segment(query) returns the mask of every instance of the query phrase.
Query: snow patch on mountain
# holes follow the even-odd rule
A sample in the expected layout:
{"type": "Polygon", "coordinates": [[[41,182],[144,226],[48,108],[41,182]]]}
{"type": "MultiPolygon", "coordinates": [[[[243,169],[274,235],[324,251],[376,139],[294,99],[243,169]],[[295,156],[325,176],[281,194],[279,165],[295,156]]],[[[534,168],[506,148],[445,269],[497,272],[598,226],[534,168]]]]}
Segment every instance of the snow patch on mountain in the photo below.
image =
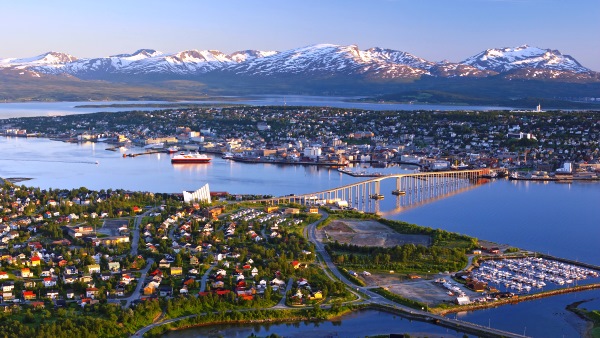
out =
{"type": "Polygon", "coordinates": [[[514,48],[509,47],[498,49],[489,49],[471,57],[466,59],[461,63],[473,66],[482,70],[490,70],[501,73],[517,69],[531,68],[538,69],[550,69],[562,71],[569,71],[579,73],[591,72],[589,69],[584,67],[571,56],[561,54],[558,50],[544,49],[524,45],[514,48]]]}

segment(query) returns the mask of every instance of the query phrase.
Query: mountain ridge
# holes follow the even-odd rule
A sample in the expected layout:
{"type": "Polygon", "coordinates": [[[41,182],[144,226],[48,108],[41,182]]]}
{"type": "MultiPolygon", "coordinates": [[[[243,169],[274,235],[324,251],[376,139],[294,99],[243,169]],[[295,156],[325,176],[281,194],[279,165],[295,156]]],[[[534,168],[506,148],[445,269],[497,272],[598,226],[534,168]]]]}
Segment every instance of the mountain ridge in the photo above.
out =
{"type": "MultiPolygon", "coordinates": [[[[357,76],[369,79],[417,79],[424,76],[443,77],[485,77],[512,73],[511,78],[540,78],[540,72],[556,71],[556,77],[566,81],[570,76],[577,80],[594,79],[593,71],[581,65],[576,59],[557,50],[539,48],[527,46],[495,48],[485,50],[460,62],[433,62],[404,51],[374,47],[362,51],[356,45],[315,44],[283,51],[244,50],[228,54],[215,50],[202,50],[194,49],[170,53],[165,53],[152,49],[140,49],[130,54],[119,54],[106,57],[90,58],[77,58],[66,53],[48,52],[35,57],[18,59],[14,58],[0,59],[0,68],[9,68],[29,70],[41,74],[66,74],[80,78],[91,79],[109,79],[114,75],[160,75],[172,78],[195,77],[211,73],[222,73],[226,75],[259,76],[274,77],[287,75],[348,76],[357,76]],[[521,70],[536,70],[531,72],[521,70]]],[[[544,75],[545,79],[552,79],[552,75],[544,75]]]]}

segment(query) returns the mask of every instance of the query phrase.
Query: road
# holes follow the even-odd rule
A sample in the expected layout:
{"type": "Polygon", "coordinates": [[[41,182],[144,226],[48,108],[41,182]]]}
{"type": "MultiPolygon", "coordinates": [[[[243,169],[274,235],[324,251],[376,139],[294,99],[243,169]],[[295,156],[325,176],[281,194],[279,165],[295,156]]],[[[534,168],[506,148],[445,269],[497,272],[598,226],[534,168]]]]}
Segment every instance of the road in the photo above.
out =
{"type": "Polygon", "coordinates": [[[126,300],[126,302],[124,306],[123,304],[123,308],[128,308],[133,300],[139,299],[140,291],[143,286],[144,285],[147,273],[154,261],[152,258],[149,258],[146,263],[147,263],[145,268],[141,271],[141,275],[139,279],[137,280],[137,284],[136,288],[130,296],[126,298],[119,300],[126,300]]]}
{"type": "Polygon", "coordinates": [[[210,273],[216,265],[216,263],[213,263],[206,271],[203,276],[201,280],[200,292],[204,292],[206,289],[206,284],[210,273]]]}
{"type": "Polygon", "coordinates": [[[457,327],[464,330],[467,329],[486,333],[491,336],[520,338],[524,336],[501,330],[486,327],[476,324],[452,319],[404,306],[387,299],[373,292],[367,287],[356,286],[343,275],[340,272],[333,263],[330,256],[324,247],[323,243],[317,240],[316,235],[316,229],[317,225],[327,218],[329,214],[324,211],[320,211],[321,219],[307,226],[308,239],[315,245],[316,249],[329,269],[337,278],[350,287],[355,289],[370,297],[369,303],[389,307],[412,317],[419,317],[427,321],[432,321],[445,326],[457,327]]]}
{"type": "Polygon", "coordinates": [[[140,230],[140,226],[143,218],[148,216],[150,213],[154,212],[155,208],[151,208],[153,209],[148,210],[142,214],[134,217],[134,221],[132,238],[130,254],[135,257],[138,253],[138,249],[140,234],[139,236],[140,230]]]}

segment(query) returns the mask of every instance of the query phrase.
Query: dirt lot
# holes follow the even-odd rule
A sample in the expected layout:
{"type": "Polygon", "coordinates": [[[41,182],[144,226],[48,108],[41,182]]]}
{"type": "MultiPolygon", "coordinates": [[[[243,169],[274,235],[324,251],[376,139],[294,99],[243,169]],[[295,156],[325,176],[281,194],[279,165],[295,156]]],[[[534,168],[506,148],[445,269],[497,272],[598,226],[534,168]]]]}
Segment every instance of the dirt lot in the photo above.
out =
{"type": "MultiPolygon", "coordinates": [[[[442,274],[430,275],[428,279],[418,279],[410,280],[406,275],[396,274],[374,274],[370,276],[360,276],[366,282],[368,287],[385,287],[391,292],[410,299],[425,303],[431,306],[435,306],[445,302],[452,302],[456,296],[451,296],[447,294],[447,290],[440,284],[433,281],[438,278],[443,278],[449,281],[451,277],[442,274]]],[[[477,296],[477,293],[471,291],[463,287],[461,287],[466,294],[471,297],[477,296]]]]}
{"type": "Polygon", "coordinates": [[[429,236],[425,235],[399,234],[388,227],[378,222],[370,220],[366,221],[334,220],[318,232],[318,239],[322,241],[324,237],[332,241],[337,241],[341,243],[347,243],[362,246],[369,246],[390,247],[412,243],[416,245],[421,244],[429,247],[431,240],[429,236]]]}
{"type": "Polygon", "coordinates": [[[108,220],[104,220],[103,225],[99,230],[98,228],[98,232],[101,233],[105,234],[109,236],[115,236],[119,235],[119,230],[118,232],[119,227],[123,226],[127,226],[129,224],[129,220],[127,219],[106,219],[108,220]]]}

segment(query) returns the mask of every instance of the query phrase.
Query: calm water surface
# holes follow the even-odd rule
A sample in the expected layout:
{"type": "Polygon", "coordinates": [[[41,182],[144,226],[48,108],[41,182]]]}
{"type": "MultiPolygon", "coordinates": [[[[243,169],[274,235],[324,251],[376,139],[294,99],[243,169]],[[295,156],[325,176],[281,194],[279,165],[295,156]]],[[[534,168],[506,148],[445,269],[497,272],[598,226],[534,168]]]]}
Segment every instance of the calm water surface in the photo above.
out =
{"type": "Polygon", "coordinates": [[[407,319],[384,312],[372,310],[364,310],[345,315],[339,321],[309,322],[302,322],[279,324],[247,326],[239,325],[224,325],[208,327],[202,327],[179,331],[170,332],[163,337],[172,338],[211,337],[235,337],[246,338],[252,334],[262,337],[275,334],[285,337],[301,338],[308,337],[361,337],[379,335],[386,335],[392,333],[402,334],[410,332],[412,337],[462,337],[464,334],[441,327],[407,319]]]}
{"type": "MultiPolygon", "coordinates": [[[[351,97],[331,97],[291,95],[293,96],[270,95],[262,96],[232,97],[232,101],[220,100],[194,101],[185,101],[185,103],[212,104],[242,104],[260,106],[286,105],[291,106],[321,106],[341,108],[351,108],[371,110],[506,110],[513,109],[508,107],[441,105],[368,103],[352,102],[346,101],[355,98],[351,97]]],[[[22,102],[0,103],[0,119],[15,117],[48,116],[80,114],[99,112],[114,112],[130,110],[156,110],[156,107],[117,108],[112,107],[98,108],[74,108],[78,106],[93,105],[101,104],[105,105],[120,104],[151,104],[170,103],[159,101],[101,101],[97,102],[85,101],[77,102],[22,102]]]]}

